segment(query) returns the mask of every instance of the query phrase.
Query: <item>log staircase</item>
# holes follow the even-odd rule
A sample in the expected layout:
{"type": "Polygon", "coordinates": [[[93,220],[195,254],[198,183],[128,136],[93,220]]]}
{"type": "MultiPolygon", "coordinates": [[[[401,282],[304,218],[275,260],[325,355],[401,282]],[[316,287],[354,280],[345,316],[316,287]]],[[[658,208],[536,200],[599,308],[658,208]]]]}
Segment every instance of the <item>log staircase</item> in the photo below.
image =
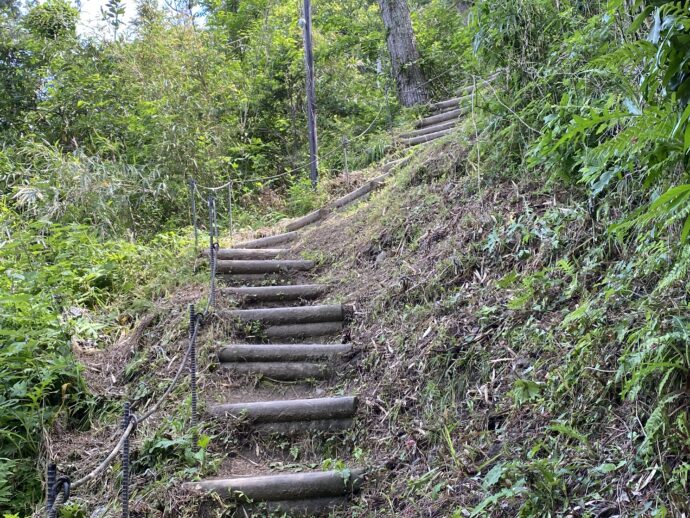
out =
{"type": "Polygon", "coordinates": [[[431,142],[450,134],[458,122],[462,117],[470,112],[477,91],[498,77],[498,73],[475,85],[466,87],[458,92],[458,96],[430,104],[428,108],[428,115],[415,123],[415,129],[397,135],[397,142],[402,147],[407,148],[431,142]]]}
{"type": "MultiPolygon", "coordinates": [[[[234,247],[217,251],[217,271],[230,285],[219,289],[218,296],[232,299],[237,308],[217,312],[221,320],[235,323],[237,328],[260,325],[261,340],[218,344],[218,360],[223,372],[235,379],[258,378],[260,384],[243,382],[245,386],[260,386],[264,381],[273,386],[243,394],[244,401],[207,401],[208,418],[241,425],[260,436],[279,435],[290,439],[327,433],[333,441],[342,441],[343,432],[351,428],[357,413],[357,395],[333,389],[341,381],[336,376],[343,365],[353,355],[352,345],[343,340],[343,329],[349,317],[349,309],[344,305],[318,303],[328,292],[328,286],[309,283],[309,276],[316,266],[314,261],[297,258],[290,247],[300,237],[299,230],[323,219],[333,212],[362,199],[381,185],[392,171],[409,158],[402,158],[383,166],[383,174],[364,184],[358,189],[324,207],[288,224],[287,232],[238,244],[234,247]],[[274,387],[276,382],[304,388],[295,397],[286,397],[274,387]]],[[[236,516],[268,516],[271,511],[293,516],[323,516],[338,508],[343,508],[366,480],[366,471],[360,467],[279,473],[264,468],[260,461],[245,469],[229,466],[232,476],[186,484],[191,491],[234,503],[237,507],[236,516]]],[[[417,129],[399,137],[406,147],[434,140],[450,133],[464,111],[460,106],[466,96],[435,103],[431,107],[432,114],[418,122],[417,129]]],[[[270,442],[263,442],[261,448],[270,449],[270,442]]]]}

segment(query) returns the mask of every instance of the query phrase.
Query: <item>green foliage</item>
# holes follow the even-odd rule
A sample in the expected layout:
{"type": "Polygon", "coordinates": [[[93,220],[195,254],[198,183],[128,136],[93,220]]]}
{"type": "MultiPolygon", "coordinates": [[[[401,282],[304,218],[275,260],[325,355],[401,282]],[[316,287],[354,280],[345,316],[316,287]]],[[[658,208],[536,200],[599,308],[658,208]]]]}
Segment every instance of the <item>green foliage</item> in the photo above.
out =
{"type": "MultiPolygon", "coordinates": [[[[0,227],[6,237],[0,247],[0,329],[0,508],[26,512],[41,496],[42,490],[34,459],[39,453],[43,432],[58,420],[65,427],[83,427],[88,425],[97,401],[87,391],[71,352],[73,344],[92,347],[107,344],[110,332],[118,326],[117,318],[120,310],[132,314],[145,303],[185,277],[164,275],[178,262],[179,254],[190,241],[175,234],[159,235],[149,247],[125,241],[101,241],[91,226],[61,225],[39,220],[26,223],[4,206],[0,215],[0,227]],[[107,306],[113,311],[101,315],[100,310],[107,306]]],[[[184,273],[187,266],[183,265],[177,275],[184,273]]]]}
{"type": "Polygon", "coordinates": [[[56,39],[66,37],[74,37],[76,34],[76,26],[79,14],[77,10],[66,0],[49,0],[32,8],[26,16],[25,21],[27,28],[34,34],[47,39],[56,39]]]}

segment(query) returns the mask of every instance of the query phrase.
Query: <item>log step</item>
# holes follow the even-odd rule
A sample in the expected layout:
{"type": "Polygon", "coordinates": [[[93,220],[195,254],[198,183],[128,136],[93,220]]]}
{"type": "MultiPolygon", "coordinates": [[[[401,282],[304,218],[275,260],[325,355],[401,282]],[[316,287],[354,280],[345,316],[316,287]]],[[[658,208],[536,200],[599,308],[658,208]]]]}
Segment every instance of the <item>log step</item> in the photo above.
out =
{"type": "Polygon", "coordinates": [[[437,139],[447,135],[451,133],[453,129],[449,129],[409,139],[401,139],[401,144],[408,146],[412,146],[424,143],[430,142],[437,139]]]}
{"type": "Polygon", "coordinates": [[[297,238],[298,234],[295,232],[287,232],[285,233],[279,234],[236,244],[233,248],[255,249],[266,248],[271,248],[291,241],[297,238]]]}
{"type": "Polygon", "coordinates": [[[453,120],[458,118],[466,112],[466,110],[458,108],[447,112],[436,115],[430,116],[422,119],[416,124],[416,128],[420,129],[429,126],[435,125],[446,121],[453,120]]]}
{"type": "Polygon", "coordinates": [[[279,381],[290,381],[312,379],[316,379],[321,380],[327,378],[332,373],[332,369],[328,364],[322,363],[298,362],[226,362],[221,364],[225,369],[233,373],[241,375],[260,375],[264,377],[279,381]]]}
{"type": "Polygon", "coordinates": [[[407,139],[414,138],[420,136],[429,134],[434,133],[452,128],[457,124],[457,120],[451,120],[442,123],[417,130],[406,133],[400,134],[399,138],[403,139],[407,139]]]}
{"type": "Polygon", "coordinates": [[[340,209],[358,200],[368,194],[372,191],[382,186],[384,181],[392,173],[393,167],[386,172],[367,182],[357,189],[342,197],[337,199],[331,204],[334,209],[340,209]]]}
{"type": "Polygon", "coordinates": [[[294,271],[307,271],[311,269],[315,266],[315,262],[307,260],[219,260],[217,263],[217,273],[224,274],[257,274],[284,273],[294,271]]]}
{"type": "Polygon", "coordinates": [[[326,217],[331,211],[327,208],[322,208],[314,211],[298,219],[293,221],[286,226],[287,231],[295,231],[313,223],[317,222],[322,219],[326,217]]]}
{"type": "Polygon", "coordinates": [[[219,362],[294,362],[332,359],[336,357],[348,354],[352,351],[352,346],[348,344],[301,344],[235,344],[223,347],[218,354],[219,362]]]}
{"type": "Polygon", "coordinates": [[[429,106],[430,110],[438,112],[452,108],[457,109],[460,102],[467,98],[467,96],[459,96],[450,99],[433,103],[429,106]]]}
{"type": "Polygon", "coordinates": [[[220,294],[229,295],[238,298],[240,302],[246,303],[253,302],[270,302],[292,300],[311,300],[319,297],[327,291],[327,286],[316,284],[309,284],[307,285],[292,285],[257,287],[248,287],[224,288],[220,290],[220,294]]]}
{"type": "Polygon", "coordinates": [[[339,304],[334,304],[330,305],[322,305],[253,309],[222,311],[217,313],[223,317],[238,319],[244,322],[258,321],[265,324],[280,325],[307,324],[312,323],[335,322],[342,322],[344,315],[343,305],[339,304]]]}
{"type": "MultiPolygon", "coordinates": [[[[236,248],[222,248],[217,251],[216,259],[221,260],[258,260],[275,259],[287,255],[290,251],[289,249],[281,248],[246,249],[236,248]]],[[[208,250],[205,250],[201,253],[208,258],[208,250]]]]}
{"type": "Polygon", "coordinates": [[[220,497],[225,499],[244,500],[248,499],[254,502],[278,502],[285,501],[294,502],[299,500],[318,499],[346,496],[360,489],[364,479],[364,469],[353,469],[346,471],[327,471],[304,473],[295,473],[200,481],[183,484],[185,488],[195,493],[215,493],[220,497]]]}
{"type": "Polygon", "coordinates": [[[292,436],[304,434],[308,432],[318,432],[333,433],[345,431],[353,427],[353,418],[345,418],[343,419],[332,419],[267,423],[258,423],[253,425],[252,428],[256,433],[268,435],[271,434],[278,434],[288,436],[292,436]]]}
{"type": "Polygon", "coordinates": [[[237,419],[245,418],[254,423],[280,423],[284,422],[338,419],[349,419],[354,416],[357,405],[357,397],[343,397],[303,399],[242,403],[233,403],[213,405],[209,407],[208,412],[212,415],[218,417],[229,417],[237,419]]]}
{"type": "Polygon", "coordinates": [[[341,333],[343,329],[343,325],[342,321],[332,321],[330,322],[309,323],[303,324],[277,325],[267,327],[264,332],[265,336],[270,340],[287,339],[302,339],[327,336],[341,333]]]}
{"type": "Polygon", "coordinates": [[[289,500],[270,502],[263,502],[259,504],[253,503],[243,503],[239,505],[239,509],[232,515],[237,518],[246,518],[250,516],[288,516],[292,518],[298,518],[316,516],[329,516],[339,508],[345,507],[348,503],[347,497],[333,497],[331,498],[321,498],[298,500],[289,500]]]}

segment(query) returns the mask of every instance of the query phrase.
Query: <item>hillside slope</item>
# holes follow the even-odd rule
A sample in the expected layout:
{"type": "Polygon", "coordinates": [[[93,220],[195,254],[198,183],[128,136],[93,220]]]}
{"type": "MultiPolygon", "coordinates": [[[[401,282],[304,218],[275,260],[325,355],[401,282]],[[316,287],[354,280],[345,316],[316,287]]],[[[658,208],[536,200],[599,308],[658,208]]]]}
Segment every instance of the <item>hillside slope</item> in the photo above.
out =
{"type": "Polygon", "coordinates": [[[420,151],[389,188],[359,209],[311,230],[301,245],[306,254],[318,249],[324,262],[321,281],[334,286],[334,298],[355,304],[355,319],[348,332],[358,353],[345,377],[359,379],[360,421],[356,443],[364,448],[363,457],[369,465],[381,468],[360,504],[363,516],[561,515],[586,516],[682,515],[688,511],[684,490],[687,471],[687,430],[681,408],[686,400],[685,375],[678,356],[684,354],[682,290],[667,249],[641,254],[642,236],[637,248],[614,240],[607,231],[608,213],[618,214],[628,208],[616,205],[593,211],[578,189],[541,184],[536,177],[517,180],[497,172],[482,181],[466,172],[468,142],[460,135],[420,151]]]}
{"type": "MultiPolygon", "coordinates": [[[[134,509],[144,516],[198,516],[209,508],[181,489],[181,481],[218,475],[240,461],[250,473],[255,463],[267,461],[265,444],[282,451],[282,459],[268,466],[274,472],[297,472],[355,464],[369,469],[363,491],[341,516],[681,516],[688,511],[685,489],[689,469],[685,356],[684,260],[674,255],[672,243],[641,232],[633,242],[617,239],[609,224],[635,209],[615,193],[593,206],[580,188],[542,182],[531,173],[520,177],[487,167],[480,178],[471,166],[472,124],[468,119],[449,135],[421,148],[369,200],[303,229],[290,254],[316,262],[314,281],[331,287],[322,303],[352,303],[354,316],[342,334],[354,350],[329,394],[355,393],[360,397],[354,427],[337,446],[329,437],[307,437],[298,443],[277,439],[271,443],[256,441],[244,429],[216,422],[203,422],[199,444],[187,426],[186,389],[176,392],[162,419],[140,430],[136,444],[134,509]],[[249,445],[257,451],[255,460],[246,456],[249,445]]],[[[134,350],[133,360],[122,371],[142,402],[161,390],[160,371],[171,366],[184,343],[184,304],[199,298],[199,288],[173,296],[171,319],[157,317],[134,350]]],[[[232,335],[225,322],[217,322],[200,335],[200,390],[220,399],[241,400],[247,393],[264,391],[262,377],[217,376],[217,339],[232,335]]],[[[114,485],[91,497],[90,510],[116,498],[114,485]]],[[[77,437],[77,445],[87,441],[92,455],[106,428],[77,437]]],[[[76,470],[84,455],[66,452],[76,470]]],[[[233,307],[232,298],[220,297],[220,309],[233,307]]]]}

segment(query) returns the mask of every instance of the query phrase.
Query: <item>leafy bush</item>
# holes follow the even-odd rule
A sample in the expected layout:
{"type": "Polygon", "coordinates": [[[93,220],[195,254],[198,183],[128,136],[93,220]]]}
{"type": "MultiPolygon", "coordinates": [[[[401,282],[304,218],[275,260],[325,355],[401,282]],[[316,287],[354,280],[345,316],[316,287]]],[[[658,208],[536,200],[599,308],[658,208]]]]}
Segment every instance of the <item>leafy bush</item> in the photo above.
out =
{"type": "Polygon", "coordinates": [[[188,266],[179,264],[178,258],[189,242],[187,238],[172,234],[161,235],[148,246],[122,241],[101,241],[91,227],[76,225],[61,225],[40,221],[25,223],[5,206],[0,213],[0,227],[5,238],[0,245],[0,367],[0,509],[26,512],[41,496],[40,476],[35,460],[42,445],[42,433],[58,419],[67,427],[88,426],[95,402],[88,393],[72,354],[72,343],[86,343],[97,346],[107,343],[109,331],[117,328],[116,315],[99,314],[101,309],[108,306],[132,313],[145,308],[151,299],[182,280],[188,266]],[[176,276],[166,275],[172,269],[178,269],[176,276]]]}

